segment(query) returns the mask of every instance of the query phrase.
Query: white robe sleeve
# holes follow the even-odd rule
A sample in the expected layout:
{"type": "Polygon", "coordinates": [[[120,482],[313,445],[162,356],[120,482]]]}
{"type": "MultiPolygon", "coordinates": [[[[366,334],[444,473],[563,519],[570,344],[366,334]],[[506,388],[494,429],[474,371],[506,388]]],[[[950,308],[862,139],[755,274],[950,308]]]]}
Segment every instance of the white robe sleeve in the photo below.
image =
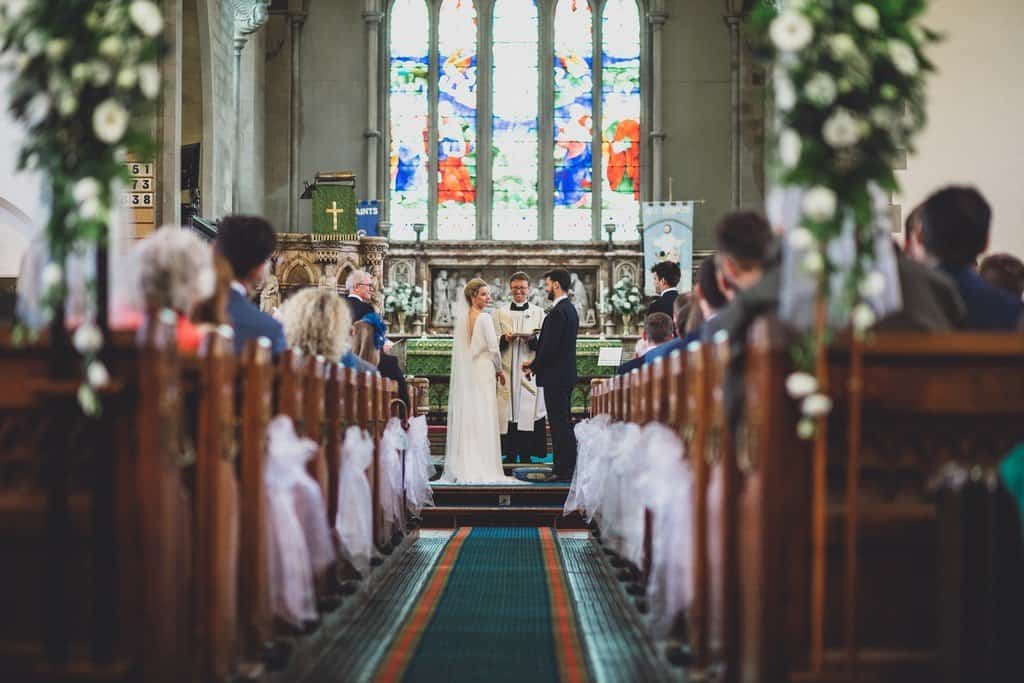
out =
{"type": "Polygon", "coordinates": [[[499,346],[494,324],[490,316],[485,313],[480,313],[480,319],[486,316],[487,320],[482,325],[478,318],[477,325],[479,334],[474,334],[474,343],[473,356],[483,353],[488,354],[495,368],[496,373],[501,372],[501,359],[499,346]]]}

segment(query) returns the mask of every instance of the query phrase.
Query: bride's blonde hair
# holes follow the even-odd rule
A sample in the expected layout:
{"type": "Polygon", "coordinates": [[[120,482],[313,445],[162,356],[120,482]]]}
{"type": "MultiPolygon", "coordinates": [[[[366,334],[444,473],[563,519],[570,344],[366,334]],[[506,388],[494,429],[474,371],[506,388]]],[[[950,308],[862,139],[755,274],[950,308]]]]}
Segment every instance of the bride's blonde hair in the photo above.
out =
{"type": "Polygon", "coordinates": [[[465,299],[471,307],[473,304],[473,300],[477,295],[481,288],[488,286],[488,283],[484,280],[480,278],[472,278],[466,285],[463,291],[465,299]]]}

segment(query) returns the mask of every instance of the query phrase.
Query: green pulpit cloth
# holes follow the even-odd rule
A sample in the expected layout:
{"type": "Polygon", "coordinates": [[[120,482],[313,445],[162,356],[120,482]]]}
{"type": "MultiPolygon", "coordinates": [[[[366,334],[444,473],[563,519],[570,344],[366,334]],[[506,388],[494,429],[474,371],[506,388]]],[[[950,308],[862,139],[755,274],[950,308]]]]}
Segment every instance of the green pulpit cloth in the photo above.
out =
{"type": "Polygon", "coordinates": [[[999,475],[1004,486],[1017,503],[1023,527],[1024,525],[1024,444],[1020,444],[1007,455],[999,465],[999,475]]]}
{"type": "Polygon", "coordinates": [[[356,234],[355,194],[354,187],[346,184],[330,184],[322,183],[316,185],[312,192],[312,224],[314,233],[339,234],[356,234]]]}

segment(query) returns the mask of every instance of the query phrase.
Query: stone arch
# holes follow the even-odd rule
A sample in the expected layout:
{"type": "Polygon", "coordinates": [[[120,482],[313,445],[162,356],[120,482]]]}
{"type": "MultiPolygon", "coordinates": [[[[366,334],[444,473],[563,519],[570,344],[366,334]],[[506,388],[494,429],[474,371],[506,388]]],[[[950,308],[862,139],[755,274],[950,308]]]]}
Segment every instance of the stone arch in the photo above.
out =
{"type": "Polygon", "coordinates": [[[318,280],[316,273],[316,269],[310,263],[303,259],[295,259],[284,266],[281,282],[282,287],[299,288],[316,284],[318,280]]]}
{"type": "Polygon", "coordinates": [[[346,284],[349,274],[362,268],[357,262],[347,258],[339,263],[337,278],[337,283],[339,290],[347,294],[346,284]]]}

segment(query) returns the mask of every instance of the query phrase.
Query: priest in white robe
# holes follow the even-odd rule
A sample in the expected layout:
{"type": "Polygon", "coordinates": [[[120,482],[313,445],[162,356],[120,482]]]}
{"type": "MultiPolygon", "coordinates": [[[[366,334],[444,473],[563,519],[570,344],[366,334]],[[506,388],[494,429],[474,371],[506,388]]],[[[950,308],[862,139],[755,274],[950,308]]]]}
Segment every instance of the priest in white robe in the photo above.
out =
{"type": "Polygon", "coordinates": [[[518,272],[512,275],[510,282],[511,301],[497,307],[493,318],[499,339],[503,369],[510,381],[498,387],[498,413],[503,453],[509,456],[509,462],[530,464],[532,456],[543,458],[547,453],[545,410],[542,389],[537,386],[535,377],[527,377],[522,371],[522,365],[534,358],[538,336],[544,317],[543,309],[529,302],[530,280],[525,273],[518,272]]]}

